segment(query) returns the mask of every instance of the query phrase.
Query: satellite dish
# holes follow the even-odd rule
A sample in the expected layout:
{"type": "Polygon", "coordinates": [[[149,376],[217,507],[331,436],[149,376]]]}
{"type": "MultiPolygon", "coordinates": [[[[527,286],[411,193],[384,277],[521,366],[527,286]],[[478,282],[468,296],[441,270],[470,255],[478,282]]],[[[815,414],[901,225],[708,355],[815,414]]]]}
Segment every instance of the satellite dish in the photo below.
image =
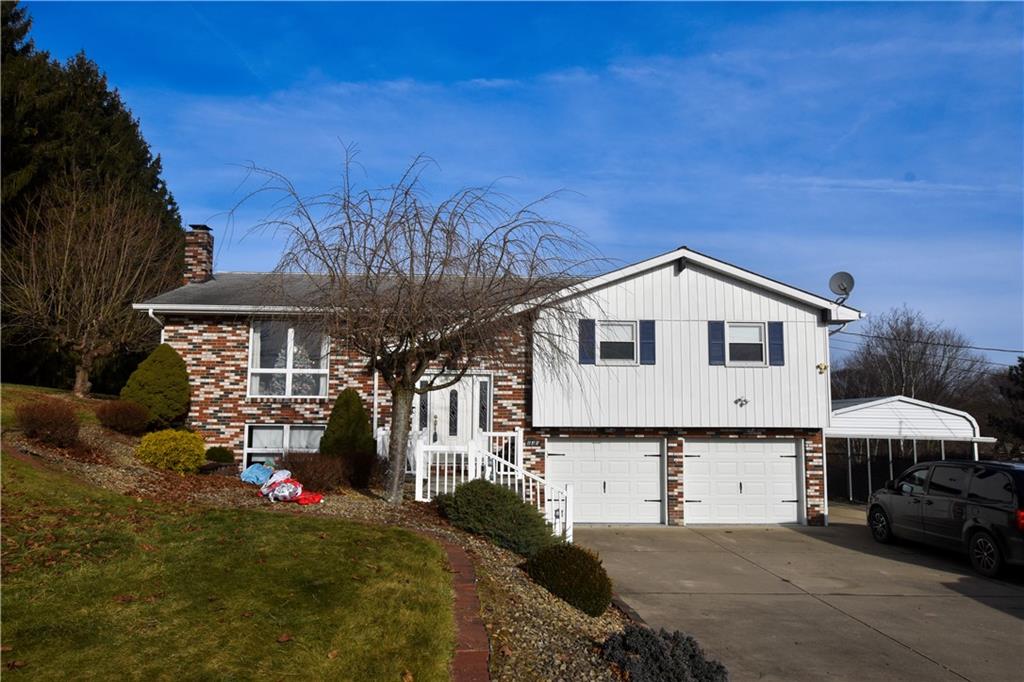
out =
{"type": "Polygon", "coordinates": [[[847,298],[851,293],[854,287],[854,278],[849,272],[841,271],[832,275],[829,281],[829,287],[831,291],[842,299],[847,298]]]}

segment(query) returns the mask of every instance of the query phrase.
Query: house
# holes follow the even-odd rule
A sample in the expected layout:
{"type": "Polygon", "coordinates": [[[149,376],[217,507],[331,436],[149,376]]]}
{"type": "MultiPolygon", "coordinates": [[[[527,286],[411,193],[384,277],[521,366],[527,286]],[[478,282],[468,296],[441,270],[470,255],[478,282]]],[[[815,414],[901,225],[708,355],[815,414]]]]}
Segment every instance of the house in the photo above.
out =
{"type": "MultiPolygon", "coordinates": [[[[435,443],[465,443],[487,432],[521,430],[523,466],[556,487],[573,486],[573,516],[576,523],[824,523],[826,509],[822,435],[830,420],[829,326],[859,320],[857,310],[683,247],[613,272],[569,285],[566,293],[579,303],[580,318],[564,349],[574,360],[560,367],[528,363],[539,325],[508,342],[507,357],[482,363],[450,388],[423,395],[415,403],[412,426],[435,443]]],[[[178,350],[187,365],[193,390],[189,420],[210,444],[233,448],[242,465],[275,457],[287,450],[315,450],[335,396],[347,386],[360,390],[376,423],[386,424],[390,406],[364,358],[306,329],[293,309],[277,304],[260,284],[265,273],[212,273],[212,233],[205,226],[196,226],[187,234],[185,275],[182,287],[134,306],[162,324],[162,340],[178,350]]],[[[550,323],[542,314],[534,325],[550,323]]]]}

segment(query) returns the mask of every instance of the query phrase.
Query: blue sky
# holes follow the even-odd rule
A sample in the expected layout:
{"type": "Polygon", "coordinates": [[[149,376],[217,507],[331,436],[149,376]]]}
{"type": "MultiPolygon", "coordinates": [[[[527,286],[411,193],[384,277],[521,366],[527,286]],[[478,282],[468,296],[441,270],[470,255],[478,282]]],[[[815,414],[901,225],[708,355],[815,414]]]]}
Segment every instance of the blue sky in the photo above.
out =
{"type": "Polygon", "coordinates": [[[431,178],[436,193],[500,179],[499,188],[524,202],[558,189],[572,190],[548,206],[547,213],[581,228],[608,257],[632,262],[682,244],[822,294],[832,271],[848,269],[859,281],[851,303],[875,313],[904,303],[960,329],[981,345],[1024,348],[1024,158],[1024,7],[1019,4],[386,4],[73,4],[29,2],[37,45],[62,59],[81,49],[100,64],[138,118],[188,223],[205,221],[216,230],[218,270],[259,270],[274,267],[281,244],[245,233],[264,209],[254,204],[241,209],[231,230],[224,215],[245,193],[243,163],[252,162],[284,172],[308,193],[330,188],[337,180],[343,142],[358,144],[369,185],[389,183],[414,154],[427,152],[441,167],[431,178]]]}

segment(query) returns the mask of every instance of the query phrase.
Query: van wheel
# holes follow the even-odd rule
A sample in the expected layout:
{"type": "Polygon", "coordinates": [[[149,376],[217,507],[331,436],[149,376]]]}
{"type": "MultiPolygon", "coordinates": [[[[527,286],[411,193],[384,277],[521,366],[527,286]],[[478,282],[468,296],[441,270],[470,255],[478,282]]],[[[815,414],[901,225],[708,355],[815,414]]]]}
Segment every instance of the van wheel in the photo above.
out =
{"type": "Polygon", "coordinates": [[[975,571],[986,577],[994,577],[999,574],[1003,566],[1003,560],[1002,553],[993,537],[988,532],[979,531],[971,536],[968,545],[969,558],[975,571]]]}
{"type": "Polygon", "coordinates": [[[893,536],[890,522],[887,513],[880,507],[877,506],[872,508],[869,517],[869,525],[873,538],[878,542],[884,544],[890,544],[893,540],[893,536]]]}

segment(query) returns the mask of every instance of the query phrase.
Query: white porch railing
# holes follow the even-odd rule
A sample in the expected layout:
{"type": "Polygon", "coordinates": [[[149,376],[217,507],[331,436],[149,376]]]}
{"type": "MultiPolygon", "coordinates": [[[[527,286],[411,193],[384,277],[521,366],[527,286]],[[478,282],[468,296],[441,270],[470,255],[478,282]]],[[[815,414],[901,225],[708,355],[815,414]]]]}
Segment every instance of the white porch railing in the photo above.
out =
{"type": "MultiPolygon", "coordinates": [[[[406,462],[406,475],[415,473],[415,444],[425,439],[426,433],[418,430],[410,430],[407,443],[406,462]]],[[[376,451],[379,458],[383,460],[389,459],[389,449],[390,429],[383,427],[379,427],[376,433],[376,451]]]]}
{"type": "Polygon", "coordinates": [[[414,445],[415,481],[415,500],[430,501],[438,494],[453,492],[458,485],[472,480],[483,479],[511,489],[521,496],[523,501],[536,507],[551,525],[553,533],[571,542],[573,537],[572,502],[573,492],[571,484],[560,490],[542,478],[511,461],[486,449],[485,445],[472,442],[465,446],[445,445],[429,445],[418,440],[414,445]]]}
{"type": "Polygon", "coordinates": [[[486,431],[481,433],[481,439],[484,450],[514,465],[520,469],[524,469],[523,450],[523,429],[520,427],[508,432],[486,431]]]}

